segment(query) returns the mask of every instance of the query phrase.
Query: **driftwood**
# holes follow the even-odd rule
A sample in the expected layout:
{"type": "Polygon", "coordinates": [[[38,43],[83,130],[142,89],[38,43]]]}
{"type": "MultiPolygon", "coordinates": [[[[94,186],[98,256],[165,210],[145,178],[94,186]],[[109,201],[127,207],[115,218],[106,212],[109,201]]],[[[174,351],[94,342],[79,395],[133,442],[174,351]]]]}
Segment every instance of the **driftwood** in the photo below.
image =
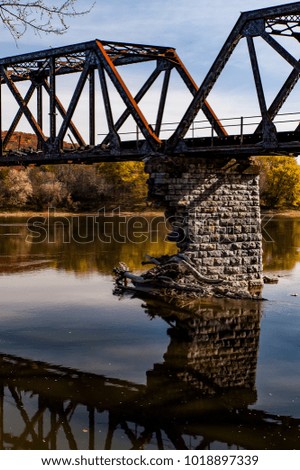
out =
{"type": "Polygon", "coordinates": [[[225,280],[219,279],[211,279],[201,274],[191,259],[183,253],[181,253],[171,256],[165,255],[157,258],[147,255],[145,261],[141,264],[146,265],[155,265],[147,271],[140,274],[136,274],[132,273],[127,265],[121,262],[113,270],[115,277],[115,294],[120,294],[126,292],[139,294],[162,299],[163,301],[172,302],[185,301],[207,297],[242,299],[248,299],[259,298],[252,296],[249,292],[242,290],[239,291],[231,290],[225,280]]]}
{"type": "Polygon", "coordinates": [[[146,255],[148,261],[141,263],[144,264],[154,264],[157,266],[162,266],[167,267],[165,266],[171,265],[175,263],[179,263],[186,268],[186,270],[190,272],[195,278],[197,280],[203,283],[212,284],[219,284],[224,281],[220,279],[211,279],[202,275],[192,264],[191,260],[187,256],[183,254],[178,254],[173,256],[169,257],[156,258],[146,255]]]}
{"type": "Polygon", "coordinates": [[[180,253],[173,256],[163,256],[156,258],[146,255],[146,260],[141,264],[146,265],[151,264],[155,266],[141,274],[135,274],[131,272],[127,265],[121,262],[114,270],[115,278],[115,293],[127,291],[148,294],[152,296],[177,299],[180,298],[190,298],[190,299],[208,296],[223,297],[225,296],[243,298],[244,294],[238,295],[228,292],[228,288],[222,287],[223,279],[212,279],[202,275],[191,260],[184,254],[180,253]]]}
{"type": "Polygon", "coordinates": [[[119,283],[125,279],[131,280],[134,285],[145,284],[154,284],[158,282],[166,283],[170,286],[183,289],[186,288],[178,283],[173,274],[177,272],[177,276],[181,277],[184,272],[191,274],[195,279],[197,281],[201,283],[212,284],[220,284],[224,281],[220,279],[211,279],[204,276],[193,266],[191,260],[185,255],[176,255],[169,257],[154,258],[147,255],[148,261],[142,264],[155,264],[155,268],[141,275],[132,274],[127,266],[123,263],[119,263],[119,267],[114,269],[116,276],[116,281],[119,283]]]}

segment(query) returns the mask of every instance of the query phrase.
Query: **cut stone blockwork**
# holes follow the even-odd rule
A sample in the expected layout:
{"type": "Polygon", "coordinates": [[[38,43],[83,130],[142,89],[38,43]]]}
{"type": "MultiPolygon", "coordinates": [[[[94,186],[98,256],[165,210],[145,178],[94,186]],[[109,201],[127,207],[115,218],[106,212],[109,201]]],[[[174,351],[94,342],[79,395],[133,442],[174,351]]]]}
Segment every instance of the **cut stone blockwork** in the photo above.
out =
{"type": "Polygon", "coordinates": [[[259,297],[263,286],[262,263],[262,242],[259,191],[259,180],[257,168],[251,159],[211,158],[190,158],[183,157],[152,157],[146,162],[145,169],[149,176],[149,198],[165,209],[166,217],[170,223],[173,231],[169,234],[169,239],[175,241],[181,253],[187,255],[199,272],[211,280],[222,279],[222,290],[259,297]]]}

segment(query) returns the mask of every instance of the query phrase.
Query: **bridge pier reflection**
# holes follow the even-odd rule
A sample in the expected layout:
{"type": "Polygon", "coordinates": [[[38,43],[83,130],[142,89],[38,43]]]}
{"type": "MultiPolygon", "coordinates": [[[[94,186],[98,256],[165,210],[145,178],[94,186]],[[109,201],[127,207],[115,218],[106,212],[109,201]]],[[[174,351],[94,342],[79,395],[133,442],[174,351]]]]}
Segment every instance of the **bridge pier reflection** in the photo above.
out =
{"type": "Polygon", "coordinates": [[[260,306],[255,303],[229,303],[224,300],[212,303],[208,301],[199,303],[191,302],[193,316],[174,318],[174,326],[170,328],[168,333],[171,339],[169,346],[164,356],[164,364],[154,366],[153,372],[148,373],[148,377],[154,378],[156,374],[171,378],[171,382],[179,381],[182,387],[185,383],[188,394],[189,389],[198,390],[205,396],[213,396],[224,390],[247,390],[252,397],[249,402],[255,402],[256,398],[255,389],[255,379],[260,327],[260,306]],[[159,373],[163,368],[163,374],[159,373]]]}
{"type": "Polygon", "coordinates": [[[143,385],[4,354],[0,355],[0,444],[2,449],[186,449],[213,448],[216,443],[224,448],[299,448],[300,432],[300,421],[286,416],[271,415],[261,410],[255,410],[256,394],[255,382],[260,326],[260,303],[251,301],[230,303],[224,300],[213,304],[205,303],[189,305],[179,311],[147,299],[144,306],[149,316],[160,315],[170,326],[168,332],[170,343],[162,361],[147,372],[147,383],[143,385]]]}

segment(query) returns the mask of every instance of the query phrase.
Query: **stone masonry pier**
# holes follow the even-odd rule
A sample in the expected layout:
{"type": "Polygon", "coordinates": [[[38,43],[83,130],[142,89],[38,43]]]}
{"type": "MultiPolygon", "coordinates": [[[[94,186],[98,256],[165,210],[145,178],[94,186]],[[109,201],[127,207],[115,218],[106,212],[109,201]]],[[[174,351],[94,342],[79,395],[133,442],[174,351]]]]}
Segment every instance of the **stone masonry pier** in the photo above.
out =
{"type": "Polygon", "coordinates": [[[184,156],[180,157],[151,157],[144,168],[149,175],[149,198],[165,209],[165,214],[171,225],[172,231],[169,235],[169,239],[177,243],[180,252],[188,256],[201,274],[213,280],[222,279],[222,289],[232,293],[259,297],[263,286],[262,263],[262,243],[259,192],[259,180],[257,168],[250,158],[236,160],[229,157],[215,158],[211,157],[191,158],[184,156]]]}

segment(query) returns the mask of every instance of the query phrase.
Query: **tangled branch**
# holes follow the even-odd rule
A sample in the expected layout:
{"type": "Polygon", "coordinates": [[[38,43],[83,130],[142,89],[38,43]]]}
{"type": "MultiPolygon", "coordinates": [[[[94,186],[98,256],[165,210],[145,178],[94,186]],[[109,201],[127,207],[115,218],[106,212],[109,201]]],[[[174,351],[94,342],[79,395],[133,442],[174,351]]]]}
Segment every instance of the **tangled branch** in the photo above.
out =
{"type": "Polygon", "coordinates": [[[68,18],[85,15],[91,11],[93,4],[87,10],[77,10],[76,7],[77,0],[68,0],[49,3],[43,0],[36,0],[24,2],[18,0],[4,1],[0,1],[0,18],[4,25],[15,39],[19,39],[28,29],[32,29],[36,33],[47,33],[62,34],[66,32],[69,27],[66,22],[68,18]]]}

